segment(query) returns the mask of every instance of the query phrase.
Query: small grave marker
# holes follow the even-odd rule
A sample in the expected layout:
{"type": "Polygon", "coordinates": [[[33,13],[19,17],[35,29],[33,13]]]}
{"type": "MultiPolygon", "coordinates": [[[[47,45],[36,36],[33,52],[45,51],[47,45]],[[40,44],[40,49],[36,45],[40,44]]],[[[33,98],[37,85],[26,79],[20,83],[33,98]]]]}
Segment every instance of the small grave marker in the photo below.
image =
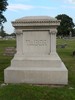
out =
{"type": "Polygon", "coordinates": [[[74,50],[72,55],[75,56],[75,52],[74,50]]]}
{"type": "Polygon", "coordinates": [[[13,55],[17,52],[16,51],[15,47],[6,47],[4,51],[4,55],[7,56],[15,56],[13,55]]]}

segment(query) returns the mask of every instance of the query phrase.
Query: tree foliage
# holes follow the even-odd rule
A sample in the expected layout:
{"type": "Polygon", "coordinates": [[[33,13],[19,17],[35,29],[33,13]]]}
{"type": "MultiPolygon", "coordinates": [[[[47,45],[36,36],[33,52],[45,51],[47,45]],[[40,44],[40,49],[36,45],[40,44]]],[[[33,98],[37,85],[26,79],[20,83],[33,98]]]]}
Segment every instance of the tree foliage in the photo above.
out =
{"type": "Polygon", "coordinates": [[[4,29],[3,25],[0,30],[0,36],[4,37],[8,34],[4,31],[4,29]]]}
{"type": "Polygon", "coordinates": [[[72,18],[65,14],[59,14],[61,15],[57,15],[56,18],[59,20],[61,20],[60,26],[58,26],[57,30],[58,28],[58,31],[57,35],[65,36],[69,35],[70,31],[72,31],[74,27],[74,24],[72,18]]]}
{"type": "Polygon", "coordinates": [[[16,34],[17,33],[11,33],[10,36],[14,36],[15,38],[16,34]]]}
{"type": "Polygon", "coordinates": [[[7,21],[4,15],[3,14],[4,10],[5,12],[7,8],[6,9],[7,5],[8,5],[7,0],[0,0],[0,27],[2,27],[3,23],[7,21]]]}
{"type": "Polygon", "coordinates": [[[75,35],[75,27],[72,32],[73,34],[74,37],[75,35]]]}

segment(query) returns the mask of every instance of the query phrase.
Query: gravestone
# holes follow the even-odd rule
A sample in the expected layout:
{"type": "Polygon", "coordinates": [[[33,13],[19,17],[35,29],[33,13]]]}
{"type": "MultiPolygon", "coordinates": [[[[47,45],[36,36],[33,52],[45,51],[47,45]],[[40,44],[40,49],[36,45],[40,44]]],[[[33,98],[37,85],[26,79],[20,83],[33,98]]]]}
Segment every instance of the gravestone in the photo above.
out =
{"type": "Polygon", "coordinates": [[[5,83],[24,83],[41,84],[67,84],[68,82],[68,71],[65,66],[63,62],[61,60],[56,51],[56,40],[57,26],[61,25],[60,24],[60,20],[58,20],[54,18],[47,16],[33,16],[29,17],[26,17],[18,19],[12,22],[12,24],[15,29],[17,41],[17,51],[14,57],[11,62],[11,65],[7,68],[4,71],[4,79],[5,83]]]}
{"type": "Polygon", "coordinates": [[[75,57],[75,51],[73,51],[72,55],[75,57]]]}
{"type": "Polygon", "coordinates": [[[70,40],[72,37],[72,32],[70,30],[69,35],[70,40]]]}
{"type": "Polygon", "coordinates": [[[13,55],[17,52],[16,51],[15,47],[6,47],[4,51],[4,54],[2,55],[9,56],[15,56],[13,55]]]}

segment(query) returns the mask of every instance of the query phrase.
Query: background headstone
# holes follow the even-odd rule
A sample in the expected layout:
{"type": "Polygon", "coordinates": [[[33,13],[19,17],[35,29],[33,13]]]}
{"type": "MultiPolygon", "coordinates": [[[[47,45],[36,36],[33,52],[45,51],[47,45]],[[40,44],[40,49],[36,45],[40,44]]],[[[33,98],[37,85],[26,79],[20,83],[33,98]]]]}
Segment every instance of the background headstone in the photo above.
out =
{"type": "Polygon", "coordinates": [[[16,48],[14,47],[6,47],[4,51],[4,55],[7,56],[14,56],[14,55],[16,52],[16,48]]]}

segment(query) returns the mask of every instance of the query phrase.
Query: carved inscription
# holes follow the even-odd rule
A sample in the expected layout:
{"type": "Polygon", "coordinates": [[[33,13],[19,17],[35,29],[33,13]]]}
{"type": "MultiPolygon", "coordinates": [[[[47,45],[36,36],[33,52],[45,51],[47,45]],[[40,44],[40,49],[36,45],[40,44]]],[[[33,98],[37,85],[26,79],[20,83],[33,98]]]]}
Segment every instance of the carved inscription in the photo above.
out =
{"type": "Polygon", "coordinates": [[[47,40],[26,40],[27,47],[28,46],[47,46],[47,40]]]}

